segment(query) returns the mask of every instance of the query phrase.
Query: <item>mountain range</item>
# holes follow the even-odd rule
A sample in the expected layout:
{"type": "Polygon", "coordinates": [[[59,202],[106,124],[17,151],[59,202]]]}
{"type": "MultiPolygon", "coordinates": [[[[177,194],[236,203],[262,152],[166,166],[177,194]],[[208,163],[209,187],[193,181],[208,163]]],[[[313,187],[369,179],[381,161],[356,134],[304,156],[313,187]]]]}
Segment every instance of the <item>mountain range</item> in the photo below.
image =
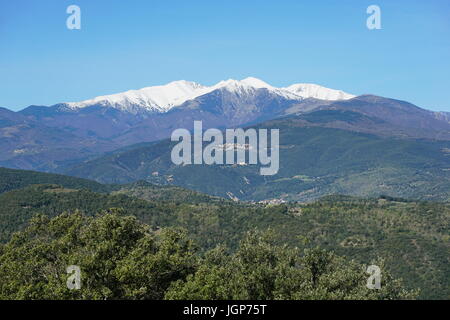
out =
{"type": "Polygon", "coordinates": [[[275,88],[260,80],[253,78],[248,78],[240,81],[234,80],[222,81],[210,87],[187,81],[175,81],[163,86],[154,86],[96,98],[79,102],[59,103],[52,106],[30,106],[18,112],[13,112],[4,108],[0,109],[0,148],[1,152],[0,165],[15,168],[54,171],[78,161],[89,159],[128,145],[167,138],[174,129],[182,127],[191,128],[194,120],[204,120],[204,127],[227,127],[274,118],[284,114],[287,109],[302,103],[306,105],[320,101],[334,101],[332,99],[348,99],[354,96],[344,92],[310,84],[296,84],[286,88],[275,88]]]}
{"type": "Polygon", "coordinates": [[[0,108],[0,166],[12,168],[64,173],[110,183],[123,183],[143,179],[156,183],[179,185],[215,195],[248,200],[259,200],[274,197],[295,200],[308,200],[330,193],[343,193],[373,196],[384,192],[399,196],[444,200],[448,200],[448,159],[450,147],[450,114],[445,112],[433,112],[403,101],[368,94],[358,96],[312,84],[296,84],[282,88],[276,88],[257,78],[248,78],[239,81],[231,79],[209,86],[187,81],[177,81],[161,86],[149,87],[77,102],[58,103],[52,106],[31,106],[17,112],[0,108]],[[169,159],[171,142],[166,140],[174,130],[180,128],[192,129],[194,120],[202,120],[204,129],[254,126],[281,128],[281,170],[273,182],[253,175],[253,167],[240,168],[226,167],[173,167],[169,159]]]}
{"type": "Polygon", "coordinates": [[[276,88],[256,78],[249,77],[240,81],[231,79],[225,81],[221,81],[213,86],[204,86],[198,83],[181,80],[172,82],[162,86],[147,87],[139,90],[132,90],[122,93],[104,96],[100,96],[93,99],[78,102],[74,102],[63,104],[69,108],[75,110],[96,105],[100,105],[106,107],[111,107],[132,113],[159,113],[166,112],[181,105],[185,102],[218,90],[224,90],[236,95],[241,98],[254,95],[258,89],[264,89],[273,95],[279,96],[289,100],[301,100],[307,98],[314,98],[324,100],[343,100],[351,98],[355,96],[342,91],[330,89],[313,84],[295,84],[285,88],[276,88]]]}

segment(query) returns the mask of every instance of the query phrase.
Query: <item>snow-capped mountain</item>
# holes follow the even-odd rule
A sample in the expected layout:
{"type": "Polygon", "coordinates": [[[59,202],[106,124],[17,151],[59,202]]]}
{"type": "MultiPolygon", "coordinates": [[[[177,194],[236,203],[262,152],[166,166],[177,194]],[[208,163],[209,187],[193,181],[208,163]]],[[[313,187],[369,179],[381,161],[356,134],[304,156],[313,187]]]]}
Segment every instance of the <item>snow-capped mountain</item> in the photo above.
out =
{"type": "Polygon", "coordinates": [[[228,79],[211,86],[205,86],[194,82],[182,81],[109,95],[79,102],[61,103],[49,107],[34,105],[17,112],[0,110],[0,165],[29,169],[53,170],[69,165],[74,161],[135,144],[169,138],[174,129],[183,128],[191,130],[195,120],[203,120],[203,128],[221,128],[244,127],[270,120],[298,117],[299,125],[325,125],[329,127],[381,135],[446,140],[450,141],[449,114],[425,110],[406,102],[370,95],[355,97],[348,93],[311,84],[296,84],[283,88],[278,88],[256,78],[248,78],[241,80],[228,79]]]}
{"type": "Polygon", "coordinates": [[[207,88],[197,83],[182,80],[171,82],[165,85],[148,87],[137,90],[131,90],[121,93],[96,97],[96,98],[79,102],[72,102],[65,104],[73,109],[82,108],[95,105],[99,105],[109,107],[113,107],[123,111],[132,110],[137,107],[150,111],[161,112],[165,112],[177,105],[181,104],[187,100],[192,99],[205,92],[207,88]]]}
{"type": "Polygon", "coordinates": [[[183,80],[171,82],[165,85],[148,87],[137,90],[131,90],[121,93],[96,97],[96,98],[78,102],[71,102],[63,104],[64,106],[74,110],[91,106],[113,107],[122,111],[128,111],[133,113],[142,112],[163,113],[183,104],[188,101],[217,90],[225,90],[231,93],[239,95],[252,95],[259,89],[264,89],[274,95],[290,100],[301,100],[307,98],[314,98],[324,100],[346,100],[354,97],[353,95],[337,90],[331,89],[314,84],[295,84],[285,88],[280,88],[274,87],[257,78],[250,77],[239,81],[231,79],[220,82],[212,86],[206,86],[193,82],[183,80]]]}

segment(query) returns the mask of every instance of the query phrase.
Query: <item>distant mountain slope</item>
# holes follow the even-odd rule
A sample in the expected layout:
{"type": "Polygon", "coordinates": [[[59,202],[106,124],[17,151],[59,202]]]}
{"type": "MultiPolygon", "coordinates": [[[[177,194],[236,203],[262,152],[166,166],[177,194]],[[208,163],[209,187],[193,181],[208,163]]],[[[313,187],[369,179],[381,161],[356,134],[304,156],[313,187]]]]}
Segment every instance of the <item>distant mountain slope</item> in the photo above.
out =
{"type": "Polygon", "coordinates": [[[106,183],[125,183],[138,180],[146,180],[153,183],[175,185],[222,197],[235,197],[246,200],[258,200],[276,198],[305,201],[315,199],[324,195],[338,193],[363,196],[377,196],[381,194],[416,199],[450,200],[450,142],[384,137],[358,132],[327,127],[330,121],[357,127],[362,127],[384,122],[380,119],[349,111],[320,110],[316,112],[270,121],[256,126],[263,128],[276,128],[280,130],[280,169],[277,175],[264,177],[259,174],[259,167],[252,165],[213,166],[197,165],[176,166],[171,162],[170,153],[174,144],[167,140],[145,147],[130,148],[126,151],[83,163],[68,170],[67,174],[87,178],[106,183]]]}
{"type": "Polygon", "coordinates": [[[89,190],[94,192],[127,195],[146,200],[171,201],[190,203],[209,202],[213,201],[222,202],[227,200],[220,198],[212,197],[208,195],[175,186],[159,186],[143,181],[139,181],[127,184],[118,185],[102,184],[91,180],[64,175],[58,174],[38,172],[34,171],[9,169],[0,167],[0,194],[9,191],[26,188],[35,185],[57,185],[67,189],[84,190],[89,190]]]}
{"type": "Polygon", "coordinates": [[[28,125],[17,125],[17,126],[5,128],[0,128],[0,166],[19,169],[46,171],[55,171],[61,167],[69,166],[75,163],[88,159],[100,156],[106,152],[114,149],[118,147],[111,143],[91,138],[81,138],[56,128],[42,126],[28,125]]]}
{"type": "Polygon", "coordinates": [[[66,188],[81,189],[88,189],[97,192],[108,192],[112,189],[109,186],[90,180],[63,175],[24,170],[18,170],[3,168],[0,167],[0,193],[2,193],[16,189],[20,189],[36,184],[55,184],[60,185],[66,188]]]}
{"type": "Polygon", "coordinates": [[[375,123],[369,128],[363,126],[359,129],[367,129],[366,132],[407,137],[436,139],[441,140],[450,140],[450,123],[442,118],[437,117],[435,112],[420,108],[408,102],[371,95],[363,95],[344,101],[338,101],[315,108],[314,111],[323,110],[338,110],[359,113],[372,118],[382,120],[375,123]]]}
{"type": "Polygon", "coordinates": [[[173,186],[167,186],[169,185],[162,186],[153,184],[143,181],[137,181],[137,182],[121,185],[115,185],[112,189],[111,195],[124,195],[150,201],[169,201],[177,203],[203,203],[207,202],[212,203],[226,203],[230,201],[219,197],[215,197],[184,188],[173,186]]]}

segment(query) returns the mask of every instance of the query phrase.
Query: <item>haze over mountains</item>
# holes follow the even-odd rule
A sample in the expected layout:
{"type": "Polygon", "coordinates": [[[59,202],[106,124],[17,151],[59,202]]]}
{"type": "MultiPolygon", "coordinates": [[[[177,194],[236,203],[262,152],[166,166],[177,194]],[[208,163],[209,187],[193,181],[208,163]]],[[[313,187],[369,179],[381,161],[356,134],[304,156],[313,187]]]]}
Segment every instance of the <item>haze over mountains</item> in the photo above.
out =
{"type": "MultiPolygon", "coordinates": [[[[18,112],[0,108],[0,166],[51,172],[63,172],[104,182],[129,182],[135,179],[145,179],[160,183],[168,183],[167,178],[171,176],[172,183],[221,196],[231,193],[242,199],[258,199],[287,194],[286,199],[307,199],[308,196],[291,196],[288,191],[302,192],[309,191],[313,198],[327,193],[342,191],[351,194],[357,191],[358,187],[330,187],[338,181],[355,181],[356,177],[351,174],[360,174],[359,180],[366,172],[384,172],[377,179],[391,178],[388,167],[400,174],[385,191],[404,196],[422,196],[426,198],[447,199],[447,167],[450,133],[450,117],[448,113],[425,110],[407,102],[371,95],[354,96],[348,93],[311,84],[296,84],[283,88],[276,88],[254,77],[242,80],[226,80],[211,86],[185,81],[175,81],[163,86],[156,86],[99,97],[79,102],[58,103],[52,106],[31,106],[18,112]],[[169,144],[155,142],[169,137],[173,130],[180,128],[192,129],[194,120],[203,120],[203,129],[254,126],[272,126],[275,118],[283,128],[281,144],[301,149],[308,146],[302,154],[288,151],[281,160],[283,180],[297,176],[310,178],[296,179],[301,187],[292,189],[282,181],[278,192],[266,192],[269,183],[256,177],[249,185],[242,176],[249,178],[250,172],[227,168],[225,180],[211,181],[196,180],[180,168],[173,168],[167,156],[169,144]],[[427,195],[429,188],[407,188],[407,192],[395,192],[395,186],[403,180],[435,186],[440,191],[434,196],[427,195]],[[313,153],[320,155],[327,154],[327,162],[301,162],[313,153]],[[308,187],[304,182],[314,176],[325,188],[313,184],[308,187]],[[332,163],[332,159],[342,159],[342,172],[332,163]],[[385,149],[393,157],[389,161],[380,156],[385,149]],[[407,144],[419,154],[410,154],[405,151],[407,144]],[[231,176],[244,183],[231,184],[231,176]],[[350,153],[359,163],[348,158],[350,153]],[[420,179],[411,178],[416,173],[420,179]],[[158,178],[152,172],[160,172],[158,178]],[[316,135],[306,134],[312,130],[316,135]],[[367,145],[361,144],[361,138],[367,145]],[[342,146],[338,151],[336,145],[342,146]]],[[[366,194],[372,195],[383,192],[382,183],[371,180],[366,194]]],[[[191,170],[204,177],[205,170],[217,170],[203,167],[191,170]]]]}

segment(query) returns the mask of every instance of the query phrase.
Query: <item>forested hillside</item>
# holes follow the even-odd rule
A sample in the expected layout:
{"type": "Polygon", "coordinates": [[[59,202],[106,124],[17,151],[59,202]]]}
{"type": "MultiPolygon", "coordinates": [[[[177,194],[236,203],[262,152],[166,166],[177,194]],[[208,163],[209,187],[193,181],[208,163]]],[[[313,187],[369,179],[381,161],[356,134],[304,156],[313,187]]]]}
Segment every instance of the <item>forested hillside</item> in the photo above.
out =
{"type": "MultiPolygon", "coordinates": [[[[0,239],[4,243],[10,239],[12,232],[24,229],[32,216],[39,213],[53,218],[64,212],[79,211],[89,216],[94,216],[105,209],[118,208],[121,215],[132,215],[155,231],[169,227],[180,227],[186,229],[189,237],[198,245],[199,252],[205,252],[222,243],[234,253],[246,232],[256,229],[263,231],[270,228],[273,232],[275,244],[292,247],[319,248],[330,250],[341,256],[345,256],[363,264],[368,264],[380,258],[385,260],[386,267],[395,277],[404,279],[406,288],[421,288],[420,298],[448,298],[450,294],[449,280],[450,272],[449,262],[450,242],[450,205],[445,203],[407,201],[385,197],[376,199],[365,199],[346,197],[328,197],[310,204],[293,203],[278,205],[251,204],[199,197],[192,202],[176,200],[176,189],[165,200],[161,200],[164,191],[159,190],[151,201],[152,187],[145,192],[145,182],[134,186],[127,191],[125,187],[110,194],[66,188],[56,185],[34,185],[0,194],[0,239]],[[138,199],[137,195],[151,200],[138,199]]],[[[184,199],[186,191],[180,190],[180,199],[184,199]]]]}
{"type": "Polygon", "coordinates": [[[46,173],[34,171],[9,169],[0,167],[0,193],[1,193],[15,189],[19,189],[34,184],[57,184],[67,188],[83,189],[87,189],[98,192],[106,192],[111,190],[110,186],[98,183],[94,181],[85,179],[56,174],[46,173]]]}
{"type": "Polygon", "coordinates": [[[105,183],[126,183],[142,180],[162,185],[174,185],[221,197],[232,197],[247,201],[277,198],[289,201],[311,201],[330,194],[343,194],[366,197],[377,197],[383,194],[395,197],[425,200],[450,201],[450,141],[403,139],[333,128],[328,126],[350,126],[366,119],[360,115],[349,112],[341,112],[338,117],[333,113],[331,121],[328,117],[329,112],[319,111],[307,115],[270,121],[256,126],[256,128],[280,129],[279,172],[272,176],[261,176],[259,170],[261,166],[244,164],[236,165],[174,165],[171,160],[171,153],[174,143],[167,140],[147,146],[141,146],[79,164],[68,170],[67,174],[90,179],[105,183]]]}

